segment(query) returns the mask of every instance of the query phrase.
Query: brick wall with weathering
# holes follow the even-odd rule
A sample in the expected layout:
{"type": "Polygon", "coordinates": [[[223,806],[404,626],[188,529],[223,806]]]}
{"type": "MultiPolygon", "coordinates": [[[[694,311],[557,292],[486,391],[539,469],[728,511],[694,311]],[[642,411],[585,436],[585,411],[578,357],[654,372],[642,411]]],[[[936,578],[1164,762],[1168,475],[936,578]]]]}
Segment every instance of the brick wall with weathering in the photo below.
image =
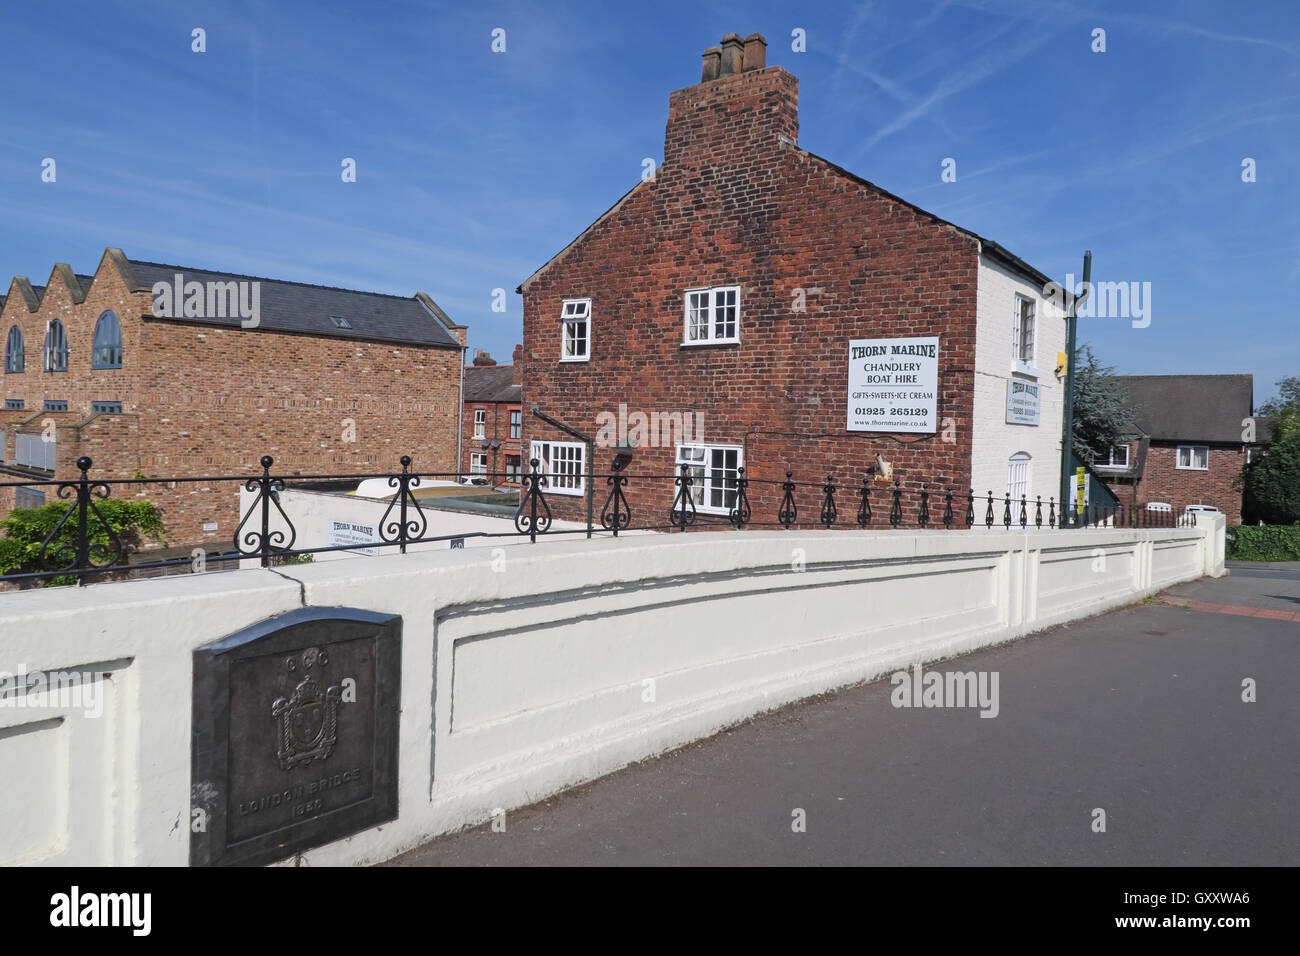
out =
{"type": "MultiPolygon", "coordinates": [[[[459,413],[460,350],[222,327],[149,318],[151,294],[130,292],[111,262],[103,260],[83,303],[77,303],[57,276],[52,276],[37,312],[31,312],[16,284],[11,286],[0,321],[4,336],[15,323],[22,329],[26,347],[26,372],[0,377],[0,398],[25,400],[25,410],[0,412],[0,428],[6,435],[5,462],[12,462],[16,430],[39,432],[51,422],[56,434],[57,479],[74,478],[76,458],[86,454],[95,461],[91,476],[105,478],[209,476],[251,476],[260,473],[260,456],[274,457],[273,473],[283,476],[400,471],[400,456],[411,454],[414,470],[454,471],[459,413]],[[121,325],[124,357],[121,369],[91,370],[94,323],[105,310],[115,311],[121,325]],[[69,345],[68,372],[42,372],[46,322],[55,317],[65,324],[69,345]],[[92,415],[91,402],[122,402],[122,415],[92,415]],[[44,400],[68,401],[68,412],[42,412],[44,400]]],[[[238,482],[219,481],[114,488],[114,494],[146,495],[160,505],[170,544],[202,544],[215,549],[227,549],[237,523],[238,482]]],[[[3,514],[13,507],[13,489],[4,489],[3,514]]]]}
{"type": "MultiPolygon", "coordinates": [[[[791,469],[796,481],[822,483],[829,472],[837,476],[841,521],[852,519],[862,478],[878,453],[894,464],[897,478],[966,487],[970,480],[978,249],[972,239],[797,148],[797,79],[775,66],[712,80],[671,94],[663,165],[565,252],[524,284],[524,453],[532,441],[569,438],[530,415],[533,407],[595,436],[600,412],[616,412],[620,402],[639,412],[703,413],[705,442],[743,445],[749,479],[779,480],[791,469]],[[853,338],[940,335],[938,420],[953,419],[955,441],[946,443],[937,435],[859,433],[846,431],[848,341],[853,338]],[[740,286],[739,344],[684,346],[684,293],[691,288],[740,286]],[[561,306],[567,298],[592,299],[590,361],[560,363],[561,306]],[[798,290],[804,290],[805,311],[794,311],[798,290]]],[[[638,474],[672,475],[675,448],[638,448],[629,467],[634,526],[665,524],[673,493],[671,478],[648,490],[638,474]]],[[[773,485],[751,486],[755,520],[775,521],[781,491],[773,485]]],[[[806,488],[798,499],[801,522],[816,521],[820,492],[806,488]]],[[[553,496],[558,515],[580,517],[582,503],[553,496]]],[[[888,514],[883,484],[872,484],[877,520],[888,514]]],[[[614,452],[598,448],[595,471],[608,472],[614,452]]],[[[609,489],[597,479],[597,510],[609,489]]]]}

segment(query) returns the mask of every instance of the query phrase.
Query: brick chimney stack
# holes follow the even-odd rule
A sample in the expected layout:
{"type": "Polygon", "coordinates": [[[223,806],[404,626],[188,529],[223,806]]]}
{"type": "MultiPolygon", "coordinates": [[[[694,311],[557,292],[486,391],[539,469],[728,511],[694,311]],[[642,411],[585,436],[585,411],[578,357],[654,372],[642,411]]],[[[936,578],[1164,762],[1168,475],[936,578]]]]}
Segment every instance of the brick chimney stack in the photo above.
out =
{"type": "Polygon", "coordinates": [[[783,68],[766,66],[766,42],[762,35],[754,32],[742,40],[738,34],[728,33],[718,46],[704,51],[701,83],[671,93],[669,118],[665,135],[664,174],[728,165],[763,165],[776,160],[786,146],[797,143],[798,123],[798,80],[783,68]]]}
{"type": "Polygon", "coordinates": [[[522,367],[525,357],[525,353],[522,344],[517,344],[514,349],[513,355],[512,376],[512,384],[517,385],[522,385],[522,367]]]}
{"type": "Polygon", "coordinates": [[[476,354],[472,362],[475,367],[492,366],[497,365],[497,362],[491,357],[489,353],[482,349],[477,349],[476,354]]]}

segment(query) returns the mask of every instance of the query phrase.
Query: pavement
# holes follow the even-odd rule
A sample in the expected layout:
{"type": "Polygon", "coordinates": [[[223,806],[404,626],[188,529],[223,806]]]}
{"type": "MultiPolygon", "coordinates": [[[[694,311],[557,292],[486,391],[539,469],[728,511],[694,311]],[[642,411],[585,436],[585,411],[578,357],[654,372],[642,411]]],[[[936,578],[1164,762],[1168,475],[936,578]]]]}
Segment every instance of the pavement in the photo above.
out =
{"type": "Polygon", "coordinates": [[[409,866],[594,865],[1300,865],[1300,830],[1293,817],[1300,793],[1300,622],[1253,612],[1300,612],[1300,563],[1233,563],[1230,577],[1179,584],[1160,597],[926,668],[931,671],[998,672],[999,709],[995,719],[981,718],[975,708],[894,708],[887,679],[786,707],[669,754],[653,758],[506,816],[503,833],[485,825],[439,838],[386,865],[409,866]],[[1255,681],[1257,701],[1243,701],[1245,679],[1255,681]]]}

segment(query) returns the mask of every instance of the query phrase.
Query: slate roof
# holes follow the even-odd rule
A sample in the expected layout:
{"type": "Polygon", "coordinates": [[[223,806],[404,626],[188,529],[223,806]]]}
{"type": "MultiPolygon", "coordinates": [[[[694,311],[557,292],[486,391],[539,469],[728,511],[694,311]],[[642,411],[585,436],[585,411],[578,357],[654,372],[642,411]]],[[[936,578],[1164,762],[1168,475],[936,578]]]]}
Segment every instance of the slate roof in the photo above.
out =
{"type": "Polygon", "coordinates": [[[1249,374],[1219,375],[1172,375],[1116,376],[1126,391],[1132,408],[1134,424],[1154,441],[1195,441],[1234,444],[1242,444],[1243,420],[1253,414],[1253,376],[1249,374]]]}
{"type": "Polygon", "coordinates": [[[464,402],[521,403],[522,387],[512,383],[513,365],[497,365],[495,366],[467,366],[465,370],[464,393],[464,402]]]}
{"type": "MultiPolygon", "coordinates": [[[[182,273],[185,281],[210,282],[255,281],[260,283],[260,329],[338,338],[368,340],[460,349],[460,344],[444,323],[417,298],[345,289],[133,260],[128,261],[143,286],[151,287],[158,282],[174,283],[175,274],[182,273]],[[332,315],[342,316],[352,328],[339,328],[330,320],[332,315]]],[[[240,328],[240,318],[191,318],[178,321],[240,328]]]]}

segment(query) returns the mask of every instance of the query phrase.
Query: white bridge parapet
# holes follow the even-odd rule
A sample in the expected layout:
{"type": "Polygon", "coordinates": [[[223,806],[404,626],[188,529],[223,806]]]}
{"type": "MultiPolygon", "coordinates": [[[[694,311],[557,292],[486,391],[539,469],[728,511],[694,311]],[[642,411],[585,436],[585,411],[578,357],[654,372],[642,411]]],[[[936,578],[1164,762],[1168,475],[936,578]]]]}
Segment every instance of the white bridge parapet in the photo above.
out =
{"type": "Polygon", "coordinates": [[[591,540],[548,540],[533,546],[450,550],[0,594],[0,672],[80,675],[81,698],[48,694],[43,707],[9,689],[0,702],[0,864],[187,865],[191,822],[191,699],[194,649],[264,619],[307,605],[357,608],[403,616],[398,819],[305,853],[311,865],[380,862],[429,839],[673,748],[788,702],[997,643],[1140,599],[1181,581],[1223,573],[1223,516],[1200,516],[1197,528],[1019,531],[723,531],[591,540]]]}

